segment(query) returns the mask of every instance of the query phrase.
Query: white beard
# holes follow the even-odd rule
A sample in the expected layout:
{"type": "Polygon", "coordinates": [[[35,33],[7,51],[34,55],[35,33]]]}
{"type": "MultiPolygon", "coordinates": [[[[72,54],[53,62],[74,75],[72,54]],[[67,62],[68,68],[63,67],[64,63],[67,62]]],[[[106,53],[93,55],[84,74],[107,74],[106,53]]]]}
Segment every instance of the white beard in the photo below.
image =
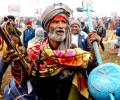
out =
{"type": "Polygon", "coordinates": [[[66,30],[64,29],[65,30],[62,29],[63,32],[64,30],[64,34],[61,35],[57,34],[57,31],[60,31],[57,29],[55,30],[52,31],[54,32],[49,32],[48,37],[53,40],[59,42],[61,42],[65,40],[66,36],[65,34],[66,30]]]}

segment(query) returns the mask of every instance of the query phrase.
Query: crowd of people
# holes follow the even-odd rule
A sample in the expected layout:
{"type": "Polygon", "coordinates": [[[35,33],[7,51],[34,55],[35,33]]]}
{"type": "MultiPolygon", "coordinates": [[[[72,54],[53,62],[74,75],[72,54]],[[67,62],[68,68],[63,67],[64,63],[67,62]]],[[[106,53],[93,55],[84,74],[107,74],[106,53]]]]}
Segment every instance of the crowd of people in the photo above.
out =
{"type": "MultiPolygon", "coordinates": [[[[108,27],[104,25],[102,21],[96,21],[95,27],[93,31],[89,33],[89,28],[86,23],[77,19],[69,20],[71,15],[73,12],[68,6],[62,3],[54,3],[54,4],[46,8],[42,15],[40,19],[41,23],[39,27],[35,28],[33,26],[32,20],[28,19],[25,22],[25,27],[22,34],[17,28],[15,24],[15,17],[11,15],[10,16],[6,16],[1,24],[1,28],[5,27],[8,22],[13,26],[14,30],[10,30],[10,28],[6,28],[12,40],[15,44],[15,47],[20,51],[20,56],[14,49],[9,47],[1,35],[0,42],[2,45],[0,48],[2,52],[2,56],[0,64],[0,86],[1,86],[4,73],[10,64],[11,68],[11,73],[13,77],[4,90],[4,96],[5,100],[63,100],[93,100],[93,98],[90,94],[88,90],[87,83],[87,77],[90,71],[98,65],[92,44],[96,40],[99,46],[99,43],[101,47],[104,51],[105,49],[102,39],[106,37],[106,30],[108,27]],[[25,71],[26,65],[27,67],[25,71]]],[[[116,33],[117,39],[120,43],[120,37],[119,39],[120,33],[118,32],[119,24],[116,28],[116,33]]],[[[120,50],[118,54],[120,56],[120,50]]]]}

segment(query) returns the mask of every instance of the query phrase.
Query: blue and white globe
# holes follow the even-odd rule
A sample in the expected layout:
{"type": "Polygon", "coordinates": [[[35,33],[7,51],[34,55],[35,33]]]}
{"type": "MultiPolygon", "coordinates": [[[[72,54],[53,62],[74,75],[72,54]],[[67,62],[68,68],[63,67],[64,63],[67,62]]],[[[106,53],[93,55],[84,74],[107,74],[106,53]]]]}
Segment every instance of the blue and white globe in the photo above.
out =
{"type": "Polygon", "coordinates": [[[110,63],[105,63],[107,64],[102,64],[97,67],[90,72],[88,79],[88,86],[90,94],[96,99],[94,100],[111,100],[109,95],[111,94],[113,95],[115,100],[120,100],[120,66],[116,64],[110,63]]]}

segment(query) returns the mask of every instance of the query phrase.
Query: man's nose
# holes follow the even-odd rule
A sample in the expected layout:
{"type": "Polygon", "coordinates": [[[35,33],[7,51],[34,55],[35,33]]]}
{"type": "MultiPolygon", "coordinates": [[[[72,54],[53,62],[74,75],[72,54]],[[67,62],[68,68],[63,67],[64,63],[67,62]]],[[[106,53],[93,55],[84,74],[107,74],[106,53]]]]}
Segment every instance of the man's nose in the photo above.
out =
{"type": "Polygon", "coordinates": [[[59,22],[58,25],[59,28],[63,28],[64,26],[63,22],[59,22]]]}
{"type": "Polygon", "coordinates": [[[72,27],[73,31],[74,30],[78,29],[76,27],[72,27]]]}

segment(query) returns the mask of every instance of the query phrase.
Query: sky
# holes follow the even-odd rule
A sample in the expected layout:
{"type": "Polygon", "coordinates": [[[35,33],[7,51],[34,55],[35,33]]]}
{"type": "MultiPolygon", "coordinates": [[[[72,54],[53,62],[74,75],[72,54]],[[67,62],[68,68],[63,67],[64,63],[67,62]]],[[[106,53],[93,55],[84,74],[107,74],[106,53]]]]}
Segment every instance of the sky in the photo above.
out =
{"type": "MultiPolygon", "coordinates": [[[[82,0],[0,0],[0,15],[4,15],[11,14],[11,12],[8,12],[8,5],[19,5],[20,7],[20,13],[16,13],[19,15],[30,16],[34,16],[36,15],[35,11],[36,13],[36,9],[40,9],[38,10],[41,11],[41,14],[47,6],[53,4],[51,3],[60,2],[65,3],[67,5],[74,11],[73,15],[76,16],[84,16],[87,14],[85,13],[81,13],[76,11],[77,6],[78,7],[81,7],[82,3],[81,5],[82,0]]],[[[119,16],[120,14],[120,8],[119,3],[120,5],[120,0],[92,0],[92,2],[93,10],[96,11],[92,14],[94,15],[103,16],[105,15],[110,16],[111,14],[111,12],[118,12],[119,16]]],[[[12,12],[12,14],[17,14],[13,12],[12,12]]]]}

